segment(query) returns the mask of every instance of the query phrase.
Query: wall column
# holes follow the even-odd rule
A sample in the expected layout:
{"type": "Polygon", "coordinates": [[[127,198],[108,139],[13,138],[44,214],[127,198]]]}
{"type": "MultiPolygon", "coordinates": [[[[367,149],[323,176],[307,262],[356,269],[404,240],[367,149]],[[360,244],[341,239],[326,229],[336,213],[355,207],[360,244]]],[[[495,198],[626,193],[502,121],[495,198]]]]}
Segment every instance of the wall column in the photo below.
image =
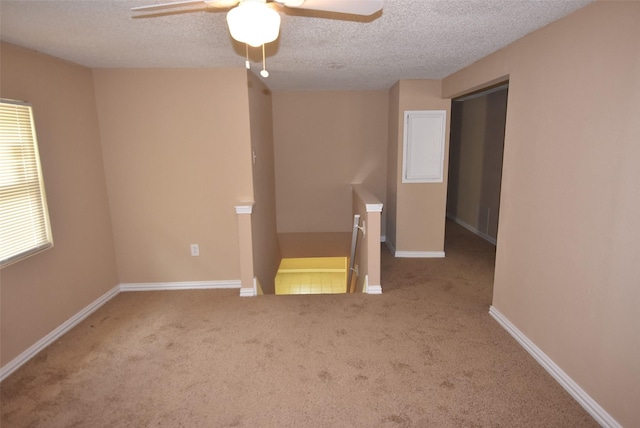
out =
{"type": "Polygon", "coordinates": [[[361,216],[361,229],[362,235],[360,247],[360,251],[356,250],[355,263],[359,268],[359,276],[364,275],[364,282],[359,280],[358,285],[358,289],[367,294],[382,294],[380,274],[381,216],[383,208],[383,204],[376,198],[374,194],[361,184],[352,184],[353,200],[353,213],[361,216]]]}
{"type": "Polygon", "coordinates": [[[382,203],[367,203],[366,206],[367,231],[370,235],[366,243],[368,247],[367,251],[368,257],[368,273],[366,289],[366,293],[371,294],[382,294],[380,270],[380,244],[381,216],[383,205],[382,203]]]}
{"type": "Polygon", "coordinates": [[[244,202],[239,205],[235,206],[238,222],[239,250],[241,283],[240,296],[244,297],[257,296],[256,285],[254,279],[253,253],[252,230],[251,216],[254,204],[253,202],[244,202]]]}

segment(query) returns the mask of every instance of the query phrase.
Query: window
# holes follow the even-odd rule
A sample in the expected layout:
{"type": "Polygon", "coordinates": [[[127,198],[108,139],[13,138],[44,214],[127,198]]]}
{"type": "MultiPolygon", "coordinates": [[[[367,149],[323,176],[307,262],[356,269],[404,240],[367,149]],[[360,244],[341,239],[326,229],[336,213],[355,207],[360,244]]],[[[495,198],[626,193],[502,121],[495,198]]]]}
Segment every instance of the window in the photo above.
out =
{"type": "Polygon", "coordinates": [[[53,246],[48,214],[31,105],[17,101],[0,99],[0,267],[4,267],[14,262],[53,246]]]}

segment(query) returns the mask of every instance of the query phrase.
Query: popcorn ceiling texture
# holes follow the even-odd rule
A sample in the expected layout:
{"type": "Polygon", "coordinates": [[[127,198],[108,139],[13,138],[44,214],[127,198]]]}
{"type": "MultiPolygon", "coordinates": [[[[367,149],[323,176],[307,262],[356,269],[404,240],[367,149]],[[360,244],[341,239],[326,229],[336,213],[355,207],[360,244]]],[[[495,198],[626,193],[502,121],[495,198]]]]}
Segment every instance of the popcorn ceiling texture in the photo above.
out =
{"type": "MultiPolygon", "coordinates": [[[[588,4],[594,0],[385,0],[382,12],[366,18],[277,7],[282,17],[280,38],[267,47],[267,68],[271,74],[265,83],[273,90],[354,90],[387,89],[400,79],[441,79],[530,33],[588,4]]],[[[2,40],[93,68],[244,67],[245,46],[232,40],[226,25],[226,9],[209,9],[199,6],[146,15],[129,11],[133,7],[164,2],[160,0],[115,1],[111,0],[0,0],[0,32],[2,40]]],[[[252,69],[257,72],[261,66],[260,49],[251,49],[252,69]]]]}

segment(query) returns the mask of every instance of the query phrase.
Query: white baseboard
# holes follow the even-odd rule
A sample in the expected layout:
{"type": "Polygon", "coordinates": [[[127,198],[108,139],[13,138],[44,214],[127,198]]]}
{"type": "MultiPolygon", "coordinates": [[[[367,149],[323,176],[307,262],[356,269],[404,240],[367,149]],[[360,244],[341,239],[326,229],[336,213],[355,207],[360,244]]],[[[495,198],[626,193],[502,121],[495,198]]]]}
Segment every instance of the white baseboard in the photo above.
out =
{"type": "Polygon", "coordinates": [[[363,289],[364,287],[364,293],[369,294],[373,294],[377,295],[382,294],[382,289],[381,285],[375,285],[369,284],[369,282],[368,275],[365,275],[364,284],[363,289]]]}
{"type": "Polygon", "coordinates": [[[240,296],[243,297],[253,297],[258,295],[259,283],[257,277],[254,277],[252,287],[241,287],[240,290],[240,296]]]}
{"type": "Polygon", "coordinates": [[[8,363],[0,368],[0,382],[36,355],[42,350],[54,342],[98,309],[114,297],[120,292],[120,287],[116,286],[80,311],[41,339],[8,363]]]}
{"type": "Polygon", "coordinates": [[[445,251],[398,251],[393,245],[390,241],[385,240],[385,244],[393,255],[398,258],[445,258],[445,251]]]}
{"type": "Polygon", "coordinates": [[[173,290],[198,289],[231,289],[240,288],[241,286],[240,280],[229,280],[227,281],[202,281],[180,282],[154,283],[121,283],[119,287],[121,292],[136,291],[150,291],[173,290]]]}
{"type": "Polygon", "coordinates": [[[240,280],[231,280],[227,281],[208,281],[186,282],[156,283],[124,283],[116,286],[100,297],[52,331],[8,363],[0,368],[0,382],[36,355],[42,350],[54,342],[102,306],[121,292],[138,291],[173,290],[196,289],[235,289],[240,288],[240,280]]]}
{"type": "Polygon", "coordinates": [[[485,233],[481,232],[474,227],[463,221],[447,213],[446,217],[450,220],[489,242],[496,246],[497,242],[496,239],[492,237],[485,233]]]}
{"type": "Polygon", "coordinates": [[[395,251],[395,257],[400,258],[445,258],[445,251],[395,251]]]}
{"type": "Polygon", "coordinates": [[[382,294],[382,287],[379,285],[369,285],[367,294],[378,295],[382,294]]]}
{"type": "Polygon", "coordinates": [[[589,414],[603,427],[621,428],[621,425],[610,415],[594,400],[554,362],[503,315],[496,307],[491,306],[489,312],[492,317],[538,362],[589,414]]]}

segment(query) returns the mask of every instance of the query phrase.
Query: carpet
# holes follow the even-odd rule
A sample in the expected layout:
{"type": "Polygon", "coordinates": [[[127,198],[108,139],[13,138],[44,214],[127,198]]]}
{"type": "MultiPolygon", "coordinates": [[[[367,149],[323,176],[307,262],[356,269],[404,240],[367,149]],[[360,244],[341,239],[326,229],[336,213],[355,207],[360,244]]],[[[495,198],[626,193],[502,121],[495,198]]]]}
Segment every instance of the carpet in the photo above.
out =
{"type": "Polygon", "coordinates": [[[452,223],[447,223],[446,259],[397,259],[382,247],[382,295],[345,294],[238,297],[238,290],[196,290],[121,293],[6,379],[0,387],[2,427],[473,427],[594,427],[599,425],[487,313],[491,302],[495,247],[452,223]]]}

